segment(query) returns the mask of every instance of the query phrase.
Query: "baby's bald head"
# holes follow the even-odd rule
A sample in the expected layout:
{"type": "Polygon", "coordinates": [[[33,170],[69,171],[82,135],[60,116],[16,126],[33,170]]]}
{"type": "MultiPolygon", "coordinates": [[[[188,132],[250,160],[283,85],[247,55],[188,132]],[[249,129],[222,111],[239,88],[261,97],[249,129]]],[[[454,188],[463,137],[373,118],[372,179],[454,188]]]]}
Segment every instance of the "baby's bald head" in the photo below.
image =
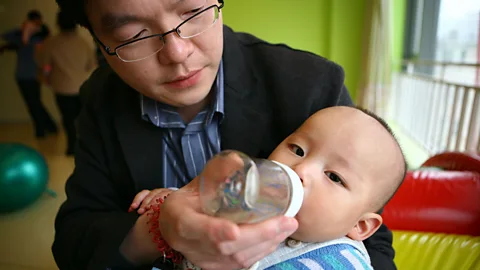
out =
{"type": "Polygon", "coordinates": [[[299,228],[292,237],[302,241],[321,242],[347,235],[353,239],[360,240],[368,238],[381,224],[381,216],[376,213],[383,207],[401,184],[406,170],[403,154],[391,130],[383,120],[370,112],[357,108],[336,106],[321,110],[307,119],[304,124],[282,142],[269,157],[292,168],[301,178],[305,193],[302,207],[296,217],[299,222],[299,228]]]}
{"type": "MultiPolygon", "coordinates": [[[[335,146],[330,144],[330,147],[336,147],[343,153],[347,152],[351,163],[354,163],[358,174],[368,181],[373,187],[373,193],[371,197],[371,207],[377,211],[381,210],[384,206],[391,198],[403,181],[407,170],[407,167],[403,153],[400,146],[388,124],[381,118],[370,111],[357,107],[349,107],[337,106],[321,110],[306,121],[320,128],[327,128],[333,133],[337,133],[338,140],[335,146]]],[[[325,136],[319,136],[318,141],[324,140],[325,136]]]]}
{"type": "Polygon", "coordinates": [[[395,169],[393,168],[391,177],[391,181],[392,185],[384,188],[380,193],[377,201],[373,203],[374,209],[379,209],[375,211],[377,212],[381,211],[383,208],[391,199],[403,182],[407,172],[408,166],[406,161],[402,150],[395,135],[389,125],[383,119],[372,112],[362,108],[358,107],[355,109],[358,109],[378,122],[391,137],[395,143],[397,149],[396,154],[396,159],[398,164],[395,169]]]}

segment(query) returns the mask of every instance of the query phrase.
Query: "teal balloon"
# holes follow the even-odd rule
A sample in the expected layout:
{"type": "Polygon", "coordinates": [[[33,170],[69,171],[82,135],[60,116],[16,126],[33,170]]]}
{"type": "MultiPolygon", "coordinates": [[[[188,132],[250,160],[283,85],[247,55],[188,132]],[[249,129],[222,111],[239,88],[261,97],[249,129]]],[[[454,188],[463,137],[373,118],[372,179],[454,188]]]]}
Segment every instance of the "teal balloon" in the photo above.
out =
{"type": "Polygon", "coordinates": [[[49,175],[47,163],[42,155],[35,150],[22,144],[10,143],[0,144],[0,213],[10,212],[24,208],[30,205],[38,199],[46,189],[49,175]]]}

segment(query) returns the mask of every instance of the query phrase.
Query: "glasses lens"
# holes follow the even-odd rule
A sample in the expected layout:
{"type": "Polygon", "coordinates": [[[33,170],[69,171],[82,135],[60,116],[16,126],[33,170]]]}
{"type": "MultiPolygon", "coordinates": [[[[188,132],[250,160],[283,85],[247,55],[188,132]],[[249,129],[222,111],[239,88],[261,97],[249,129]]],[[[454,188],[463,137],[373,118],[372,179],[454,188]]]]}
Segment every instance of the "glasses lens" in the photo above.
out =
{"type": "Polygon", "coordinates": [[[117,48],[116,53],[120,59],[126,62],[130,62],[142,60],[157,53],[163,48],[164,44],[163,39],[158,36],[149,37],[144,39],[139,40],[117,48]]]}
{"type": "Polygon", "coordinates": [[[183,24],[178,28],[178,34],[183,38],[190,38],[201,34],[207,30],[215,24],[218,19],[219,15],[219,11],[217,7],[213,5],[213,7],[207,9],[195,15],[189,19],[183,24]]]}

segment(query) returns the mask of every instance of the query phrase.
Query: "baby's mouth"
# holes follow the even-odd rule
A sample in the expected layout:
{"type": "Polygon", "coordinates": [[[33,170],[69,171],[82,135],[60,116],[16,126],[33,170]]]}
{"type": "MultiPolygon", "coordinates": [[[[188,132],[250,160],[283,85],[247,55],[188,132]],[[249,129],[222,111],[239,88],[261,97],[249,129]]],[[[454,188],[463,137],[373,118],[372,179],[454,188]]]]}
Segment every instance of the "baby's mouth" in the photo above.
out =
{"type": "Polygon", "coordinates": [[[306,188],[306,185],[303,179],[301,178],[300,177],[301,184],[304,189],[306,188]]]}

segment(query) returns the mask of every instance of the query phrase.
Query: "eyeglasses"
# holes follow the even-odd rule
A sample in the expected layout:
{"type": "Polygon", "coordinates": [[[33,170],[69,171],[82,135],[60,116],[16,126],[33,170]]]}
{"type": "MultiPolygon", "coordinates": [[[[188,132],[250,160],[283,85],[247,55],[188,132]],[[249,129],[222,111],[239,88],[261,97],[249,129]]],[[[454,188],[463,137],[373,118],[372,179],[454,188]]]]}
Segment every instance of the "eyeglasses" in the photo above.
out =
{"type": "Polygon", "coordinates": [[[187,39],[197,36],[203,33],[213,26],[218,21],[220,10],[224,5],[224,0],[218,0],[221,6],[213,5],[208,7],[190,17],[181,23],[175,28],[162,34],[157,34],[144,37],[127,42],[118,46],[112,51],[110,47],[106,46],[94,35],[93,35],[96,40],[103,48],[108,55],[115,56],[115,55],[124,62],[133,62],[143,60],[157,53],[162,50],[165,44],[165,36],[172,33],[176,33],[180,38],[187,39]]]}

